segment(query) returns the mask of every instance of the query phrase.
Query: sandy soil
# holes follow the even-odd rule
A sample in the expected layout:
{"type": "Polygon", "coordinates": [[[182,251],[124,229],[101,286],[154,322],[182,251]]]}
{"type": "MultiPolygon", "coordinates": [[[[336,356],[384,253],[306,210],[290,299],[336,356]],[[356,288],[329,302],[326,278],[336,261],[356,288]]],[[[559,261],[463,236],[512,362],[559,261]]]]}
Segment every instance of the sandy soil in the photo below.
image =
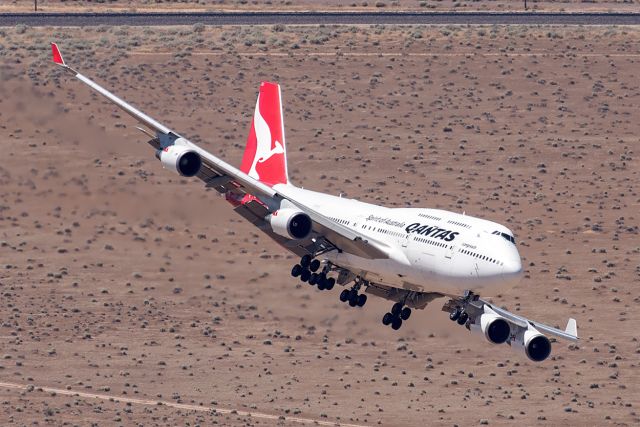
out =
{"type": "MultiPolygon", "coordinates": [[[[311,0],[142,0],[38,0],[38,10],[49,12],[80,11],[167,11],[177,10],[206,11],[260,10],[366,10],[370,11],[389,10],[450,11],[525,11],[524,0],[491,0],[487,1],[467,0],[376,0],[359,1],[327,0],[320,1],[311,0]]],[[[637,1],[621,0],[527,0],[527,10],[550,11],[566,11],[570,12],[595,11],[640,12],[637,1]]],[[[34,0],[4,0],[0,6],[0,11],[34,11],[34,0]]]]}
{"type": "Polygon", "coordinates": [[[636,28],[426,28],[362,27],[215,29],[198,26],[186,28],[0,29],[0,344],[0,382],[28,386],[24,389],[0,387],[1,425],[87,423],[134,425],[297,425],[295,421],[258,418],[63,395],[41,387],[367,425],[514,425],[634,425],[640,422],[639,316],[635,308],[640,299],[639,175],[638,150],[640,90],[637,79],[640,33],[636,28]],[[568,316],[577,317],[582,340],[578,345],[556,342],[552,359],[537,365],[503,347],[493,347],[449,322],[437,303],[414,315],[398,333],[379,324],[390,303],[372,298],[364,309],[352,309],[338,301],[338,291],[320,292],[289,277],[294,260],[237,216],[215,192],[162,170],[134,123],[49,63],[49,40],[58,40],[68,62],[146,111],[234,164],[239,163],[260,79],[278,80],[283,86],[291,179],[301,186],[395,206],[430,206],[462,211],[508,224],[516,232],[527,273],[520,285],[495,297],[508,308],[562,327],[568,316]]]}

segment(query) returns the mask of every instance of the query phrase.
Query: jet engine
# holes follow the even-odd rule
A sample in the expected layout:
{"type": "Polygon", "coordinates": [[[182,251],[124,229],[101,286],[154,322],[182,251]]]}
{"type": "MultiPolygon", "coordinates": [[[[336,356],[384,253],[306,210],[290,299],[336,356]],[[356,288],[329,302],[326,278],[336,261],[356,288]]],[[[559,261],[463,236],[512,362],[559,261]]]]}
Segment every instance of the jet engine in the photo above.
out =
{"type": "Polygon", "coordinates": [[[200,156],[196,151],[185,146],[173,144],[162,150],[159,150],[156,156],[160,159],[162,166],[176,172],[180,175],[186,177],[192,177],[198,174],[202,165],[202,161],[200,156]]]}
{"type": "Polygon", "coordinates": [[[531,326],[527,330],[523,329],[518,333],[516,338],[511,344],[513,348],[523,351],[530,360],[537,362],[543,361],[551,354],[551,344],[548,338],[531,326]]]}
{"type": "Polygon", "coordinates": [[[482,333],[488,341],[494,344],[503,344],[508,340],[511,332],[511,328],[508,321],[495,313],[490,312],[480,315],[479,318],[471,326],[471,330],[478,333],[482,333]]]}
{"type": "Polygon", "coordinates": [[[274,232],[284,237],[298,240],[306,238],[310,235],[312,228],[312,222],[310,216],[299,210],[288,208],[284,208],[276,211],[269,215],[268,220],[274,232]]]}

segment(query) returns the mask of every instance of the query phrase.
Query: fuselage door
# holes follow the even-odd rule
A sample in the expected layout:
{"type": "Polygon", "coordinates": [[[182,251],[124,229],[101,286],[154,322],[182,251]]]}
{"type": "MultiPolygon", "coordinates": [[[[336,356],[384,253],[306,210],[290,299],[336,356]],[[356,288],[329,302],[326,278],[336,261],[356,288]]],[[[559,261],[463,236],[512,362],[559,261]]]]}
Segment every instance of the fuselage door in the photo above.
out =
{"type": "Polygon", "coordinates": [[[455,252],[455,247],[454,245],[450,245],[446,248],[445,257],[445,258],[450,259],[452,259],[455,252]]]}
{"type": "Polygon", "coordinates": [[[410,234],[408,233],[403,237],[401,239],[401,245],[403,248],[407,248],[410,238],[410,234]]]}

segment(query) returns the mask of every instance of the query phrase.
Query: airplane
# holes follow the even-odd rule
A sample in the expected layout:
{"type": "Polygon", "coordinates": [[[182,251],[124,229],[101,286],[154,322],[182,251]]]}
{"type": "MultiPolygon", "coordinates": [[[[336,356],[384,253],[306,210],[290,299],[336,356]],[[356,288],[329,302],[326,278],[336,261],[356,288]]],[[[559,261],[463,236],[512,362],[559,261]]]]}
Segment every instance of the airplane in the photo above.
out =
{"type": "Polygon", "coordinates": [[[353,307],[364,307],[370,294],[393,302],[392,308],[382,316],[382,324],[396,330],[411,317],[412,309],[423,309],[435,299],[447,298],[442,310],[449,313],[449,318],[495,345],[505,344],[535,362],[542,362],[551,355],[551,341],[545,334],[572,341],[578,340],[576,319],[570,318],[564,331],[520,316],[481,298],[479,293],[500,285],[514,285],[522,275],[522,264],[513,232],[501,224],[464,214],[429,208],[389,208],[297,187],[289,181],[280,85],[270,82],[261,83],[247,142],[239,170],[134,107],[66,64],[57,45],[52,43],[53,61],[128,114],[144,127],[137,127],[146,135],[163,167],[183,177],[196,178],[223,195],[235,211],[284,248],[298,256],[299,260],[292,268],[290,275],[320,290],[331,290],[337,284],[344,287],[339,296],[339,300],[353,307]]]}

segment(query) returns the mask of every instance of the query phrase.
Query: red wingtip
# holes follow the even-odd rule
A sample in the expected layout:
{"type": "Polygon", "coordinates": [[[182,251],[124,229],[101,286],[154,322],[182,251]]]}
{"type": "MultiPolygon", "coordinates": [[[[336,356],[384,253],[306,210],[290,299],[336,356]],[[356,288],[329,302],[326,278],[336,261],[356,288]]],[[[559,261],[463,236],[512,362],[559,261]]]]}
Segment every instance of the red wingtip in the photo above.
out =
{"type": "Polygon", "coordinates": [[[52,52],[53,56],[53,60],[56,64],[64,66],[66,65],[63,59],[58,47],[56,43],[51,43],[52,52]]]}

